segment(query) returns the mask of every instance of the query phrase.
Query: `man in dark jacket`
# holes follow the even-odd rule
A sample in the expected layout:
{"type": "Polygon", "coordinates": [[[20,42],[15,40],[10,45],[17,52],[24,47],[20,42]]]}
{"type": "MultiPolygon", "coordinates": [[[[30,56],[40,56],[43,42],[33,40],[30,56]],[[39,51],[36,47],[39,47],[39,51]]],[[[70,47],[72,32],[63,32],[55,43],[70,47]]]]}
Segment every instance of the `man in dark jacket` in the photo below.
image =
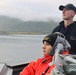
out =
{"type": "Polygon", "coordinates": [[[72,4],[68,4],[64,6],[62,5],[59,6],[59,10],[63,11],[62,12],[62,15],[63,21],[61,21],[57,27],[52,31],[52,33],[56,32],[60,32],[65,35],[65,37],[69,43],[70,43],[71,47],[70,53],[72,54],[76,54],[76,22],[74,21],[73,20],[73,19],[76,14],[76,7],[72,4]]]}

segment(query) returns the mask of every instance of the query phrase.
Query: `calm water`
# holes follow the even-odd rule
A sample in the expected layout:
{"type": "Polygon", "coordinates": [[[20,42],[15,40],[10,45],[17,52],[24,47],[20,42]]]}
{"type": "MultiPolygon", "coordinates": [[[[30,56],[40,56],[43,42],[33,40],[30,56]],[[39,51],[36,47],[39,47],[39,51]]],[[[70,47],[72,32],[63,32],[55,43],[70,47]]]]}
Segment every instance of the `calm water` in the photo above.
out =
{"type": "Polygon", "coordinates": [[[5,35],[0,35],[0,62],[4,62],[11,66],[13,66],[26,63],[31,61],[32,60],[36,60],[38,57],[42,57],[42,47],[41,49],[42,45],[42,40],[45,35],[7,35],[9,36],[5,35]]]}

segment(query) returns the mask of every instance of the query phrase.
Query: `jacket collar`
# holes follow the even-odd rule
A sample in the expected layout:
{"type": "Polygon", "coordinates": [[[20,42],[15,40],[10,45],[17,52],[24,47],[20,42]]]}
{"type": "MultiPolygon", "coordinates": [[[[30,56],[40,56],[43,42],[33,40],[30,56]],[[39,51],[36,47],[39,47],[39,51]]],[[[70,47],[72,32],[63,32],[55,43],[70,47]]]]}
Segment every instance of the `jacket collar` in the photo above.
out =
{"type": "MultiPolygon", "coordinates": [[[[61,26],[63,25],[64,27],[64,21],[62,21],[58,24],[61,26]]],[[[71,27],[69,26],[76,24],[76,21],[75,21],[68,26],[66,27],[71,27]]]]}
{"type": "Polygon", "coordinates": [[[48,62],[52,61],[53,56],[48,55],[44,55],[43,60],[43,62],[49,61],[48,62]]]}

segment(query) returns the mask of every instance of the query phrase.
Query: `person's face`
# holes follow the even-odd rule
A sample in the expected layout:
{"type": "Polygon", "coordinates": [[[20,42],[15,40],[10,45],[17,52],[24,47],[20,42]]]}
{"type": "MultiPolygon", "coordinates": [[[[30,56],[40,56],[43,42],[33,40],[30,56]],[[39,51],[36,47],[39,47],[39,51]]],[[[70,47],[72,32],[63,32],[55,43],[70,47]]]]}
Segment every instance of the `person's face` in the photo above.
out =
{"type": "Polygon", "coordinates": [[[48,44],[45,40],[43,44],[42,51],[43,55],[45,55],[49,54],[52,49],[52,47],[49,43],[48,44]]]}
{"type": "Polygon", "coordinates": [[[62,18],[65,20],[73,19],[74,15],[75,17],[75,12],[73,10],[69,10],[65,8],[64,8],[62,12],[62,18]]]}

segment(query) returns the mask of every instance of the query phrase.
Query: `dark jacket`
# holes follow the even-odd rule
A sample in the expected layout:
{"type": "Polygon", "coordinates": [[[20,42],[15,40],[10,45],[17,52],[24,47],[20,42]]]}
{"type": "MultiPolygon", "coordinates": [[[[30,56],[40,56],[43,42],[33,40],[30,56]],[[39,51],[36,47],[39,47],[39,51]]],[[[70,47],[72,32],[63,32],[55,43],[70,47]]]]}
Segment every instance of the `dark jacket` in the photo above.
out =
{"type": "Polygon", "coordinates": [[[72,54],[76,54],[76,22],[74,22],[68,26],[67,27],[66,29],[64,26],[64,21],[63,21],[61,22],[60,22],[58,26],[54,29],[52,33],[56,32],[60,32],[65,35],[66,40],[70,43],[71,47],[70,53],[72,54]]]}

